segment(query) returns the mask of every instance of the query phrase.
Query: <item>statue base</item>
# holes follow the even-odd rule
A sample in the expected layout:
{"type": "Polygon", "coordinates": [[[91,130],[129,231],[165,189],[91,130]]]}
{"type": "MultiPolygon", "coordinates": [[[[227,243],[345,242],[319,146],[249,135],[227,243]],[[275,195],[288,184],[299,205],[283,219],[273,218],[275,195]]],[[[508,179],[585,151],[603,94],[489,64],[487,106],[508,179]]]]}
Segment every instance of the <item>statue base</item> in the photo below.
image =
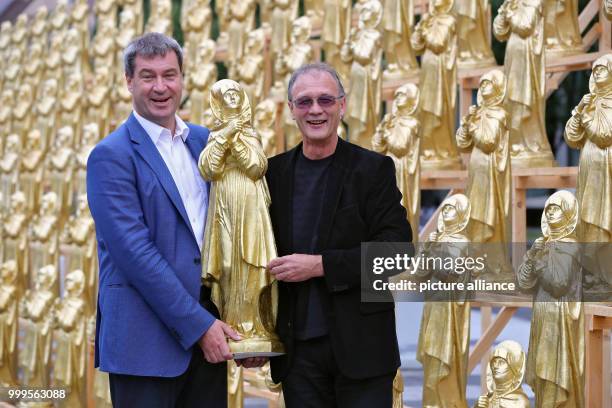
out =
{"type": "Polygon", "coordinates": [[[229,347],[236,360],[254,357],[272,357],[279,356],[284,354],[284,347],[278,339],[260,338],[249,338],[239,341],[228,340],[229,347]]]}

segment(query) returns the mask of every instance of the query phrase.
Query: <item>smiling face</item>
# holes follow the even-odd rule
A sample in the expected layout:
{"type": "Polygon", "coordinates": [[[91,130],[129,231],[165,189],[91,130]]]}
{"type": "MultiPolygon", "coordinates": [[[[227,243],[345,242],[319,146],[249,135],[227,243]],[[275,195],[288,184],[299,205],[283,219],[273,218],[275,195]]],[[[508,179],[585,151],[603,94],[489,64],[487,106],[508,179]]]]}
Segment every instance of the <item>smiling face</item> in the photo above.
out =
{"type": "Polygon", "coordinates": [[[126,77],[128,88],[132,95],[134,108],[143,117],[163,127],[173,130],[175,125],[175,115],[180,103],[183,85],[181,72],[176,54],[170,50],[163,56],[155,56],[151,58],[145,58],[139,55],[135,57],[134,77],[126,77]]]}
{"type": "Polygon", "coordinates": [[[305,97],[313,98],[315,103],[309,108],[303,109],[296,107],[293,102],[287,102],[298,127],[302,133],[305,143],[312,142],[317,142],[330,141],[337,137],[337,131],[341,118],[345,111],[345,96],[335,101],[331,107],[323,108],[316,102],[317,98],[324,95],[335,97],[340,96],[340,91],[336,82],[329,72],[312,70],[305,73],[299,76],[293,85],[291,92],[292,101],[296,101],[305,97]]]}

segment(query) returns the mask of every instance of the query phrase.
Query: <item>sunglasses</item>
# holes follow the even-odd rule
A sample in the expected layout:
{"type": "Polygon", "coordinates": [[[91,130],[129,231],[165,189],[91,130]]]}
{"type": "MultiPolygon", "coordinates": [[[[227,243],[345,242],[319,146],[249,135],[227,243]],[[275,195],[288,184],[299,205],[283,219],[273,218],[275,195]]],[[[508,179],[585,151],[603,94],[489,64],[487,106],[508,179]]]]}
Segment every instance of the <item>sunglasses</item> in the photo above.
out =
{"type": "MultiPolygon", "coordinates": [[[[337,97],[329,95],[322,95],[316,98],[317,104],[322,108],[329,108],[335,105],[336,101],[344,97],[344,95],[338,96],[337,97]]],[[[292,102],[296,108],[303,110],[310,109],[314,104],[314,99],[310,97],[305,96],[297,99],[292,102]]]]}

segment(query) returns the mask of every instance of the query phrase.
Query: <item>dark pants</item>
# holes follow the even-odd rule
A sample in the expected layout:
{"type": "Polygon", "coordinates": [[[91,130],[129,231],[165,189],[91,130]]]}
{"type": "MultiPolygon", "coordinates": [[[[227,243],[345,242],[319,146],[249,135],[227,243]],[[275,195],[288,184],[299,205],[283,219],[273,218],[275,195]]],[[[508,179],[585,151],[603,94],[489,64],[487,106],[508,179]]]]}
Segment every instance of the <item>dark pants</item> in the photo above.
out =
{"type": "Polygon", "coordinates": [[[186,372],[179,376],[170,378],[160,377],[149,377],[115,374],[109,374],[112,403],[114,408],[227,408],[227,363],[210,364],[204,360],[203,353],[196,343],[190,364],[186,372]]]}
{"type": "Polygon", "coordinates": [[[296,341],[293,363],[282,383],[284,397],[287,408],[392,408],[393,381],[395,373],[382,376],[356,380],[346,377],[339,371],[328,335],[319,338],[303,341],[296,341]]]}

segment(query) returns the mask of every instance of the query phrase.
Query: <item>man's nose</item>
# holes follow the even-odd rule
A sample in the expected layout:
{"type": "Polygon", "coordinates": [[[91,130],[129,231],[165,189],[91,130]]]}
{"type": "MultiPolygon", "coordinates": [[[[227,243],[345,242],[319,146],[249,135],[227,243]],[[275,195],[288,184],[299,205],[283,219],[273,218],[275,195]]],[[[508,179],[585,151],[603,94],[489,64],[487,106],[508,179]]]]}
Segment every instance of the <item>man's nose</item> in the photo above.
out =
{"type": "Polygon", "coordinates": [[[309,111],[311,113],[318,114],[323,112],[323,110],[320,106],[317,101],[317,99],[313,99],[313,104],[309,111]]]}
{"type": "Polygon", "coordinates": [[[166,85],[164,80],[162,76],[158,76],[155,80],[153,89],[154,91],[163,92],[165,89],[166,85]]]}

